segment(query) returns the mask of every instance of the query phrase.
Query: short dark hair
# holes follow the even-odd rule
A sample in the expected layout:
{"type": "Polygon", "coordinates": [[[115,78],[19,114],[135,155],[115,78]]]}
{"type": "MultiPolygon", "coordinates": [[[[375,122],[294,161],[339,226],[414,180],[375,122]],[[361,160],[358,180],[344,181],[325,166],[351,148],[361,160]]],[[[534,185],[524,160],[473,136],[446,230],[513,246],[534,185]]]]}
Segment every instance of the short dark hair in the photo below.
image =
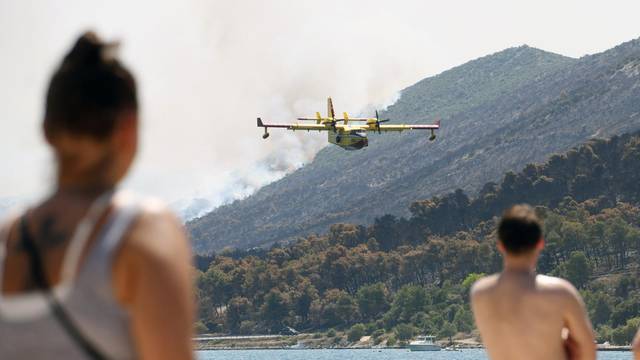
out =
{"type": "Polygon", "coordinates": [[[136,86],[133,76],[115,57],[116,43],[109,43],[102,41],[94,32],[85,32],[76,42],[52,77],[47,91],[45,109],[45,130],[54,132],[61,130],[76,134],[88,135],[101,140],[111,135],[121,114],[126,111],[137,111],[138,105],[136,86]]]}
{"type": "Polygon", "coordinates": [[[534,249],[542,237],[542,223],[531,206],[524,204],[520,204],[512,207],[505,211],[498,225],[498,239],[504,246],[507,252],[511,254],[522,254],[530,251],[534,249]]]}

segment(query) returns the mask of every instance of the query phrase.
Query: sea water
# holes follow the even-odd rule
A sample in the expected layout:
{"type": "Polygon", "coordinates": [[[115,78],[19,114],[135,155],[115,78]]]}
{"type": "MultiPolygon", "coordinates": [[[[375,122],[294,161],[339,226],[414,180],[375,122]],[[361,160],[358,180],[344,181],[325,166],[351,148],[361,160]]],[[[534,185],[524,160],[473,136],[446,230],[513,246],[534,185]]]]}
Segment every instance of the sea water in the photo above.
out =
{"type": "MultiPolygon", "coordinates": [[[[324,349],[320,350],[227,350],[201,351],[197,353],[199,360],[305,360],[419,360],[489,360],[483,349],[469,349],[455,352],[449,351],[427,352],[413,352],[403,349],[324,349]]],[[[631,352],[619,351],[598,352],[598,359],[605,360],[619,360],[626,359],[630,360],[634,357],[631,352]]]]}

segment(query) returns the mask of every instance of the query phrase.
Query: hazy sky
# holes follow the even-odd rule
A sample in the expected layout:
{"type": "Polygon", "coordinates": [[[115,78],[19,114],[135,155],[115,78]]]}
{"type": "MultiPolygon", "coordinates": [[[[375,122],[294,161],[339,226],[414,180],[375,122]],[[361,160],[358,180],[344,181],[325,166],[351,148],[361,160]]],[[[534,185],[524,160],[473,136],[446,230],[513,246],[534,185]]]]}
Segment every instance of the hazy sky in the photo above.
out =
{"type": "Polygon", "coordinates": [[[325,109],[325,96],[332,95],[337,112],[359,110],[391,103],[400,90],[423,78],[475,58],[510,47],[524,44],[574,57],[598,52],[640,36],[640,1],[418,1],[239,1],[176,0],[172,1],[24,1],[0,0],[0,185],[0,198],[35,198],[51,188],[54,165],[40,133],[44,90],[51,72],[80,32],[92,28],[108,39],[120,39],[124,43],[120,55],[137,76],[141,92],[143,129],[142,150],[126,185],[144,193],[162,196],[170,201],[204,197],[215,203],[247,193],[310,159],[325,142],[323,137],[273,131],[268,141],[263,141],[255,124],[256,116],[279,121],[325,109]]]}

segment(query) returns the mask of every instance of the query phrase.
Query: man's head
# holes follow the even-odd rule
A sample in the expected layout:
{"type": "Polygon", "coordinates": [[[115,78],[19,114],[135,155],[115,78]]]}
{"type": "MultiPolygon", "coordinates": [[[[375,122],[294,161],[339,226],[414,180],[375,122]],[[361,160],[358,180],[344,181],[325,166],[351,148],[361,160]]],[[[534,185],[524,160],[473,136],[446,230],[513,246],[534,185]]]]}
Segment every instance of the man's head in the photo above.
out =
{"type": "Polygon", "coordinates": [[[543,245],[542,236],[542,225],[534,210],[531,206],[524,204],[516,205],[506,210],[498,226],[498,240],[501,247],[504,252],[509,255],[525,255],[531,253],[535,250],[541,250],[543,245]]]}

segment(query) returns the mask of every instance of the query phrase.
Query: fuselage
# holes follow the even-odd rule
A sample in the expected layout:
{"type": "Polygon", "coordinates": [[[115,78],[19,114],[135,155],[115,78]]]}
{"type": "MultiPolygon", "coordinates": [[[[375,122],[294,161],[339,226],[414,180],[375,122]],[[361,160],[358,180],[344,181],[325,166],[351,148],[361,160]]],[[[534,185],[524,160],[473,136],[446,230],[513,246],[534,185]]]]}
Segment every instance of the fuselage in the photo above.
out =
{"type": "Polygon", "coordinates": [[[328,141],[331,143],[341,147],[346,150],[358,150],[368,146],[368,140],[366,131],[360,130],[329,130],[328,133],[328,141]]]}

